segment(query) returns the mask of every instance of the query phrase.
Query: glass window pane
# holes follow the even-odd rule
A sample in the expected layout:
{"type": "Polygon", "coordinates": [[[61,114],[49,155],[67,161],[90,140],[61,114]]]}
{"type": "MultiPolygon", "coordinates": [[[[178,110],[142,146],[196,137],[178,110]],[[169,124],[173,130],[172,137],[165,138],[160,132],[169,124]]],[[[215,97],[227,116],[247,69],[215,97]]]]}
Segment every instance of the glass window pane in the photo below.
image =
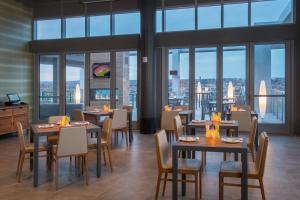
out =
{"type": "Polygon", "coordinates": [[[285,44],[267,44],[265,45],[254,45],[254,93],[257,97],[256,105],[258,113],[260,113],[259,121],[270,123],[283,123],[285,119],[281,117],[284,116],[284,111],[283,107],[285,106],[285,44]],[[277,98],[265,98],[270,95],[277,96],[277,98]]]}
{"type": "Polygon", "coordinates": [[[241,27],[248,26],[248,3],[235,3],[233,4],[225,4],[224,7],[224,26],[225,28],[230,27],[241,27]]]}
{"type": "Polygon", "coordinates": [[[59,88],[59,82],[60,78],[59,73],[59,56],[57,55],[44,55],[40,57],[40,100],[39,115],[39,119],[42,120],[46,119],[50,116],[55,116],[60,114],[59,105],[59,97],[60,93],[59,88]]]}
{"type": "Polygon", "coordinates": [[[103,109],[103,105],[109,104],[110,106],[110,98],[111,84],[110,86],[111,78],[111,70],[110,55],[109,51],[104,53],[91,53],[90,56],[90,105],[93,106],[98,106],[103,109]]]}
{"type": "Polygon", "coordinates": [[[140,32],[140,14],[139,12],[135,12],[133,13],[129,13],[115,14],[114,17],[114,33],[115,35],[134,34],[139,34],[140,32]]]}
{"type": "Polygon", "coordinates": [[[170,49],[169,52],[169,76],[168,74],[169,79],[168,96],[168,101],[169,105],[173,106],[184,105],[189,105],[189,49],[170,49]]]}
{"type": "Polygon", "coordinates": [[[76,109],[83,109],[84,105],[84,83],[85,55],[83,54],[70,54],[66,55],[66,108],[66,114],[72,117],[70,118],[73,119],[73,110],[76,109]]]}
{"type": "Polygon", "coordinates": [[[36,23],[36,29],[37,27],[36,34],[37,34],[36,37],[37,40],[48,39],[57,39],[61,38],[61,19],[52,19],[50,20],[37,20],[36,23]]]}
{"type": "Polygon", "coordinates": [[[202,6],[198,7],[198,29],[208,29],[221,28],[221,6],[219,5],[216,5],[212,6],[202,6]]]}
{"type": "Polygon", "coordinates": [[[85,37],[85,17],[75,17],[71,18],[67,18],[65,19],[66,27],[66,38],[72,38],[85,37]]]}
{"type": "Polygon", "coordinates": [[[157,10],[156,13],[156,32],[162,32],[162,10],[157,10]]]}
{"type": "Polygon", "coordinates": [[[242,105],[246,104],[246,72],[246,46],[229,46],[227,47],[223,47],[223,112],[226,112],[232,104],[242,105]]]}
{"type": "Polygon", "coordinates": [[[280,24],[291,23],[293,22],[293,1],[291,0],[266,0],[264,1],[252,1],[251,6],[251,24],[252,26],[261,25],[280,24]]]}
{"type": "Polygon", "coordinates": [[[195,119],[210,119],[211,113],[212,111],[216,111],[216,90],[217,68],[217,48],[214,47],[210,48],[196,48],[195,51],[195,119]]]}
{"type": "Polygon", "coordinates": [[[195,9],[193,8],[183,8],[179,9],[172,9],[166,10],[166,32],[173,31],[195,30],[195,9]]]}
{"type": "Polygon", "coordinates": [[[103,15],[101,16],[91,16],[90,15],[89,20],[90,36],[105,36],[110,35],[110,15],[103,15]]]}
{"type": "Polygon", "coordinates": [[[118,97],[116,102],[117,108],[121,108],[124,105],[130,105],[132,108],[132,117],[133,121],[137,121],[137,65],[137,52],[135,51],[128,51],[124,52],[117,52],[116,55],[116,85],[118,92],[118,97]]]}

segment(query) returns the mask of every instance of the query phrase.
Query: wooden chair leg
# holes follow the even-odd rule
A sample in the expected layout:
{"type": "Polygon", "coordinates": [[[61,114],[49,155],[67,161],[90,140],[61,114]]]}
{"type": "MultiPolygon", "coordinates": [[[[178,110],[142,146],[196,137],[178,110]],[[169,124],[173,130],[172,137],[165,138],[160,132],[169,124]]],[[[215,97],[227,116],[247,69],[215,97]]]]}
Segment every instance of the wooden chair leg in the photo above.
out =
{"type": "Polygon", "coordinates": [[[113,170],[111,156],[110,149],[107,145],[107,151],[109,162],[110,168],[112,173],[113,170]]]}
{"type": "Polygon", "coordinates": [[[18,182],[20,183],[21,182],[21,178],[23,166],[25,157],[25,153],[22,152],[21,157],[19,169],[18,178],[18,182]]]}
{"type": "Polygon", "coordinates": [[[86,180],[86,185],[88,185],[88,161],[87,156],[86,154],[83,158],[85,164],[85,168],[86,180]]]}
{"type": "Polygon", "coordinates": [[[263,180],[261,179],[259,179],[259,182],[261,191],[262,199],[265,200],[265,194],[263,180]]]}
{"type": "Polygon", "coordinates": [[[106,159],[105,152],[105,148],[106,147],[102,146],[102,150],[103,156],[104,164],[106,167],[106,159]]]}
{"type": "Polygon", "coordinates": [[[168,173],[166,172],[165,174],[163,186],[162,196],[164,196],[165,192],[166,185],[168,173]]]}
{"type": "Polygon", "coordinates": [[[18,176],[19,172],[20,165],[21,157],[21,150],[19,153],[18,164],[17,165],[16,176],[18,176]]]}
{"type": "Polygon", "coordinates": [[[55,163],[56,161],[56,165],[55,169],[56,167],[55,171],[56,169],[55,176],[55,182],[56,190],[58,190],[58,179],[59,173],[58,175],[59,171],[59,160],[57,157],[55,163]]]}
{"type": "Polygon", "coordinates": [[[193,176],[195,176],[195,199],[198,200],[198,173],[197,173],[193,176]]]}
{"type": "Polygon", "coordinates": [[[224,178],[219,175],[219,200],[223,200],[223,180],[224,178]]]}
{"type": "Polygon", "coordinates": [[[160,171],[157,179],[157,183],[155,196],[155,200],[159,199],[158,198],[159,191],[161,178],[162,173],[160,171]]]}
{"type": "Polygon", "coordinates": [[[254,149],[249,150],[251,151],[251,154],[253,162],[255,162],[255,158],[254,149]]]}

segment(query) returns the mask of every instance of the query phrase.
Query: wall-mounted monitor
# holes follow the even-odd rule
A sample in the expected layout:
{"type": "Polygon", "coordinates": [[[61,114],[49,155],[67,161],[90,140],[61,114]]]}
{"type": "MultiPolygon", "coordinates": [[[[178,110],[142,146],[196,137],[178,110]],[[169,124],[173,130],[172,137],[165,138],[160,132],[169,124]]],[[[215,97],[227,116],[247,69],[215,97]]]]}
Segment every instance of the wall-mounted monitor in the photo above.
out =
{"type": "Polygon", "coordinates": [[[96,78],[110,78],[111,70],[111,68],[110,63],[93,63],[92,65],[92,69],[93,77],[96,78]]]}

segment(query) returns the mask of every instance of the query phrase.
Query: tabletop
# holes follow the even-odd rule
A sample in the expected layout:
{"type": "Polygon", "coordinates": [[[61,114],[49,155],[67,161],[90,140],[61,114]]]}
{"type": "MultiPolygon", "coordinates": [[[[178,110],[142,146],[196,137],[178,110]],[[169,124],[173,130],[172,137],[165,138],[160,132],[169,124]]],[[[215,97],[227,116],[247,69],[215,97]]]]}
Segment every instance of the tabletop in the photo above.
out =
{"type": "MultiPolygon", "coordinates": [[[[221,121],[219,125],[221,127],[227,128],[226,127],[230,128],[231,127],[238,127],[239,125],[238,121],[234,120],[233,120],[231,121],[229,122],[233,122],[231,123],[228,122],[230,121],[221,121]]],[[[211,125],[212,123],[212,121],[207,121],[203,120],[205,121],[197,122],[196,123],[191,121],[188,125],[190,127],[205,127],[207,125],[211,125]]]]}
{"type": "MultiPolygon", "coordinates": [[[[52,133],[59,132],[61,127],[58,125],[53,126],[55,127],[47,128],[39,128],[39,125],[42,125],[40,124],[33,124],[31,127],[33,133],[36,134],[41,134],[52,133]]],[[[90,122],[87,126],[86,124],[87,131],[91,131],[99,129],[99,126],[97,126],[91,123],[90,122]]],[[[69,127],[75,127],[79,125],[73,125],[69,127]]]]}

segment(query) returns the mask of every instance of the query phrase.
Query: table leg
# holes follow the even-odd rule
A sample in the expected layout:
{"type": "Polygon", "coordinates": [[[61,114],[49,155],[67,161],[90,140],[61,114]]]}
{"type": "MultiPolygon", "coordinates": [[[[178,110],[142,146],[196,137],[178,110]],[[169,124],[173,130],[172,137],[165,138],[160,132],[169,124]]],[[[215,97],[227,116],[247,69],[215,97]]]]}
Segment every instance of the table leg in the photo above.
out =
{"type": "Polygon", "coordinates": [[[99,178],[101,175],[101,134],[100,129],[96,132],[97,140],[97,177],[99,178]]]}
{"type": "Polygon", "coordinates": [[[37,187],[38,185],[38,152],[39,142],[39,138],[38,134],[34,134],[34,145],[33,162],[33,183],[34,187],[37,187]]]}
{"type": "Polygon", "coordinates": [[[130,112],[129,117],[129,142],[132,143],[133,141],[132,125],[132,115],[130,112]]]}
{"type": "MultiPolygon", "coordinates": [[[[30,169],[32,172],[33,168],[33,153],[30,153],[30,169]]],[[[33,131],[32,130],[29,132],[30,136],[30,143],[33,143],[34,141],[33,135],[33,131]]]]}
{"type": "Polygon", "coordinates": [[[241,186],[242,184],[241,193],[241,199],[243,200],[247,200],[248,198],[248,170],[247,153],[247,149],[243,149],[241,157],[242,157],[242,171],[241,186]]]}
{"type": "MultiPolygon", "coordinates": [[[[238,137],[239,136],[238,132],[238,128],[236,126],[235,130],[235,134],[234,132],[235,137],[238,137]]],[[[235,151],[234,156],[235,161],[238,161],[238,152],[237,154],[235,151]]]]}
{"type": "Polygon", "coordinates": [[[177,148],[173,146],[172,149],[172,167],[173,165],[172,173],[173,171],[172,176],[172,198],[173,200],[177,200],[177,193],[178,195],[177,191],[178,183],[177,177],[178,178],[177,170],[178,166],[178,159],[177,152],[178,154],[177,148]]]}

